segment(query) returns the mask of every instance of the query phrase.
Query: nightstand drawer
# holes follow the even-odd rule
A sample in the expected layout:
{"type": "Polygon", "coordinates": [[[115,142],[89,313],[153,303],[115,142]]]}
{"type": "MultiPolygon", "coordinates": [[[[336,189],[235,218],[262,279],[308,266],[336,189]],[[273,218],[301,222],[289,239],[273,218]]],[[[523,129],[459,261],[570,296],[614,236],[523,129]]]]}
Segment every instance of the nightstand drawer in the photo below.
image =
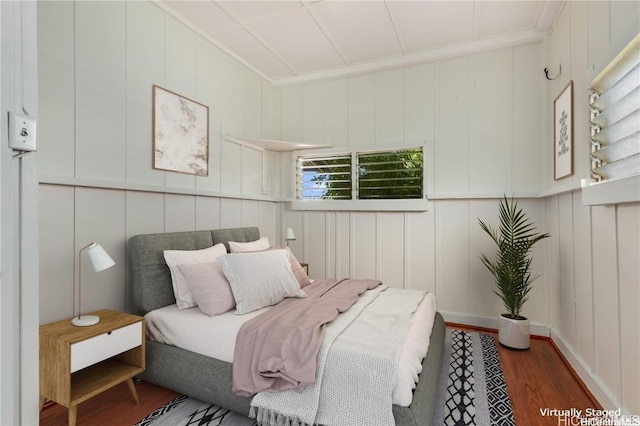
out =
{"type": "Polygon", "coordinates": [[[136,322],[136,323],[105,333],[71,345],[71,373],[79,370],[138,346],[142,345],[142,322],[136,322]]]}

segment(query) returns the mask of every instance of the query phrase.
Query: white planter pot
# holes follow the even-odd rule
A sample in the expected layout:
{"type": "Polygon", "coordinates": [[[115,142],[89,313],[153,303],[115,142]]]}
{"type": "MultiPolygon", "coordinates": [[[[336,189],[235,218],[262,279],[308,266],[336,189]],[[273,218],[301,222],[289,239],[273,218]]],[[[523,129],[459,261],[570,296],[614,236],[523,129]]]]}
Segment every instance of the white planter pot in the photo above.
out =
{"type": "Polygon", "coordinates": [[[499,337],[499,342],[503,345],[510,348],[524,350],[530,348],[530,323],[529,319],[512,319],[505,316],[505,314],[501,314],[500,318],[499,337]]]}

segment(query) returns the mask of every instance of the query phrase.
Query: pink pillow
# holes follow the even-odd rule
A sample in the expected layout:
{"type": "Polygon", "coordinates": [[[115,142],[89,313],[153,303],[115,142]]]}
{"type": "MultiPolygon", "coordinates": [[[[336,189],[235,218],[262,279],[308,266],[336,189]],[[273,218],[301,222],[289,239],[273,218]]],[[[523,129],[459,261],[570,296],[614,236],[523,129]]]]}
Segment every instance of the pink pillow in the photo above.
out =
{"type": "Polygon", "coordinates": [[[170,270],[176,303],[179,309],[184,309],[193,307],[197,305],[192,293],[189,289],[181,272],[177,269],[177,265],[188,264],[206,263],[215,261],[217,257],[226,254],[226,248],[222,242],[211,247],[199,250],[164,250],[164,256],[165,260],[170,270]]]}
{"type": "Polygon", "coordinates": [[[303,288],[312,283],[307,274],[289,247],[286,247],[286,251],[288,252],[292,271],[298,282],[299,282],[300,288],[303,288]]]}
{"type": "Polygon", "coordinates": [[[235,307],[235,302],[230,285],[223,272],[221,264],[217,261],[209,263],[191,264],[185,264],[177,265],[177,267],[183,275],[189,287],[200,310],[207,315],[212,316],[218,315],[228,311],[235,307]]]}

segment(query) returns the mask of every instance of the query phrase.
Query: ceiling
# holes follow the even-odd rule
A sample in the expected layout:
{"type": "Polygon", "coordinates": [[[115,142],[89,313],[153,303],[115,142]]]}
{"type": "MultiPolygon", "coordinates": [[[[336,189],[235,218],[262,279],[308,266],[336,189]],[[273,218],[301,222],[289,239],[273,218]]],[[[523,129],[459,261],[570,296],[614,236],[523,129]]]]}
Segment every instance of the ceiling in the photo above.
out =
{"type": "Polygon", "coordinates": [[[168,10],[275,85],[282,85],[351,75],[405,65],[422,63],[459,55],[539,41],[549,33],[563,5],[565,0],[440,1],[426,0],[328,0],[312,1],[302,0],[258,1],[169,0],[160,2],[168,10]]]}

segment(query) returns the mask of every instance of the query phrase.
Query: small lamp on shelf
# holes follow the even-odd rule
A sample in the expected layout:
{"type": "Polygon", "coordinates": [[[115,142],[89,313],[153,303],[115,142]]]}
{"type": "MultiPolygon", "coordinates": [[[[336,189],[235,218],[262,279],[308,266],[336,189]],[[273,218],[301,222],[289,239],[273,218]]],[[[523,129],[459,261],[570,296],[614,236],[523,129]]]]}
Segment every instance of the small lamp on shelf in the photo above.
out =
{"type": "Polygon", "coordinates": [[[297,239],[296,238],[293,229],[290,227],[286,228],[285,239],[287,247],[289,246],[289,241],[293,241],[297,239]]]}
{"type": "Polygon", "coordinates": [[[92,242],[79,250],[78,255],[78,316],[73,318],[71,322],[74,326],[90,326],[99,323],[100,319],[98,316],[92,315],[82,315],[82,310],[81,306],[82,298],[82,294],[81,290],[82,286],[82,252],[86,250],[94,270],[98,272],[105,270],[115,265],[115,263],[108,253],[103,249],[101,245],[92,242]]]}

